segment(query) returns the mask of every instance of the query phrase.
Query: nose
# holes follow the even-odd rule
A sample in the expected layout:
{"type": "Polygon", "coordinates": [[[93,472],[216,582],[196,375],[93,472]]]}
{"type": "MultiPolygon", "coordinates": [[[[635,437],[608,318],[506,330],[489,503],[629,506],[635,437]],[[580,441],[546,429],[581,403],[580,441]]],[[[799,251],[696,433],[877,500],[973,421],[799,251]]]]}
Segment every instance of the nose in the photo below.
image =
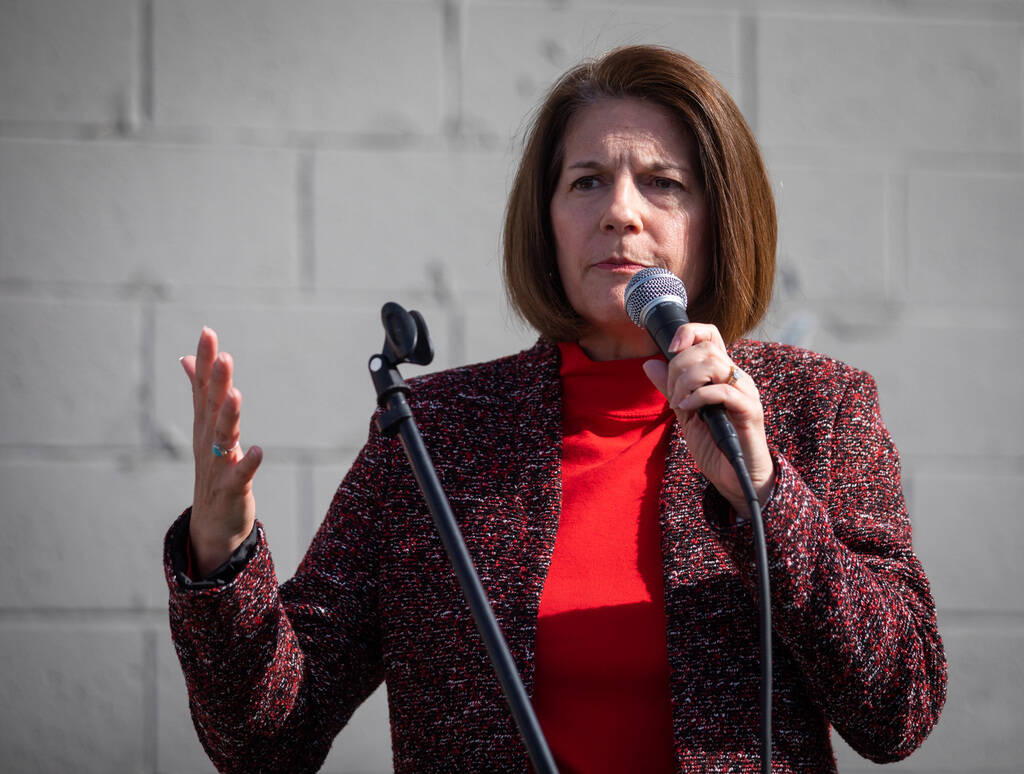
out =
{"type": "Polygon", "coordinates": [[[619,176],[610,190],[610,199],[601,219],[601,229],[605,231],[623,234],[630,233],[638,233],[643,230],[642,210],[643,206],[642,197],[634,182],[630,176],[619,176]]]}

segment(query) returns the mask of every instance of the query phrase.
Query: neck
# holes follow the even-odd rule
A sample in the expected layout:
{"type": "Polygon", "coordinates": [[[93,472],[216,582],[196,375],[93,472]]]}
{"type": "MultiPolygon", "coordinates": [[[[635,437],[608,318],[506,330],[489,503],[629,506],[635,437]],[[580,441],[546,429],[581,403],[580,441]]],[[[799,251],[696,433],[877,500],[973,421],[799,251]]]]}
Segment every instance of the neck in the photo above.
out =
{"type": "Polygon", "coordinates": [[[614,336],[598,332],[591,332],[584,335],[579,339],[578,344],[585,354],[593,361],[606,361],[659,355],[657,346],[645,330],[633,325],[632,330],[620,332],[614,336]]]}

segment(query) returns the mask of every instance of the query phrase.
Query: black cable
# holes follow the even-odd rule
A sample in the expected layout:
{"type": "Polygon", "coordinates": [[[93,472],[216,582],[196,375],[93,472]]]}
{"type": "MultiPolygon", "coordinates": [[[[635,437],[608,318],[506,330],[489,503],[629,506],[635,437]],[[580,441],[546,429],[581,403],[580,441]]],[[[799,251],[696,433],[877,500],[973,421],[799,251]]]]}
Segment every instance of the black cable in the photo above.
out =
{"type": "Polygon", "coordinates": [[[772,755],[772,639],[770,585],[766,542],[760,504],[751,479],[747,470],[742,452],[729,457],[748,504],[753,532],[753,543],[757,573],[757,588],[759,608],[759,625],[761,660],[760,723],[761,743],[761,771],[765,774],[770,774],[772,755]]]}

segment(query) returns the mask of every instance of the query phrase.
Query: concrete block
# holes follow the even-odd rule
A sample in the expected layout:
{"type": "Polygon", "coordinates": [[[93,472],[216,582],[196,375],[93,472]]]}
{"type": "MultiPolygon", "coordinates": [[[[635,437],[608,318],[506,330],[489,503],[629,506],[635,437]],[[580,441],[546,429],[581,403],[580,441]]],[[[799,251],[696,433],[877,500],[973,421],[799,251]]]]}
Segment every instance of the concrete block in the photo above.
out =
{"type": "Polygon", "coordinates": [[[538,337],[537,332],[514,314],[504,296],[492,298],[483,298],[465,309],[465,322],[466,358],[467,362],[480,362],[515,353],[533,345],[538,337]]]}
{"type": "Polygon", "coordinates": [[[1016,25],[938,23],[918,20],[789,17],[774,16],[759,19],[757,61],[760,139],[765,144],[791,146],[863,147],[915,151],[967,150],[1016,152],[1020,150],[1021,102],[1020,34],[1016,25]]]}
{"type": "Polygon", "coordinates": [[[138,16],[139,4],[133,0],[99,0],[85,4],[71,0],[8,0],[0,6],[0,120],[20,122],[98,123],[107,125],[138,120],[140,23],[138,16]]]}
{"type": "Polygon", "coordinates": [[[879,315],[874,324],[867,324],[862,313],[854,322],[829,319],[823,320],[811,347],[872,373],[879,385],[883,417],[903,455],[1012,456],[1024,453],[1024,413],[1015,410],[1024,373],[1010,373],[1019,366],[1005,355],[1018,349],[1019,333],[1013,329],[970,327],[951,320],[948,326],[936,327],[901,322],[898,316],[886,321],[879,315]],[[957,379],[958,367],[949,363],[969,355],[971,375],[1001,374],[1000,378],[957,379]],[[970,399],[965,398],[965,383],[970,383],[970,399]]]}
{"type": "Polygon", "coordinates": [[[1024,242],[1024,179],[1018,176],[993,178],[927,173],[917,173],[910,176],[908,210],[909,250],[908,265],[910,298],[922,302],[951,302],[956,304],[1001,305],[1018,308],[1024,291],[1024,263],[1021,259],[1021,246],[1024,242]]]}
{"type": "Polygon", "coordinates": [[[187,285],[294,286],[297,276],[297,225],[296,162],[293,154],[287,151],[2,140],[0,144],[0,279],[112,284],[153,283],[187,285]]]}
{"type": "MultiPolygon", "coordinates": [[[[1017,772],[1024,752],[1024,726],[1020,720],[1024,715],[1024,633],[1017,627],[984,626],[978,627],[952,626],[942,632],[949,665],[949,684],[947,702],[938,724],[919,750],[904,761],[891,766],[891,770],[927,774],[938,772],[1017,772]]],[[[839,771],[852,773],[877,771],[878,767],[861,758],[835,736],[839,771]]]]}
{"type": "Polygon", "coordinates": [[[1024,478],[1013,476],[971,475],[935,475],[922,474],[914,476],[910,487],[915,549],[928,572],[939,611],[984,611],[1021,613],[1024,609],[1019,590],[1024,587],[1024,572],[1021,568],[1019,558],[1024,551],[1024,526],[1019,519],[1019,503],[1024,495],[1024,478]]]}
{"type": "Polygon", "coordinates": [[[791,297],[806,299],[875,299],[884,294],[888,274],[885,239],[885,179],[880,173],[855,171],[781,168],[771,171],[779,220],[778,278],[780,291],[791,297]]]}
{"type": "MultiPolygon", "coordinates": [[[[181,463],[139,461],[137,465],[119,465],[105,461],[73,463],[16,461],[0,462],[0,489],[4,492],[0,515],[8,539],[0,547],[0,607],[16,609],[165,609],[168,594],[162,570],[163,536],[173,520],[192,502],[193,470],[190,453],[181,463]]],[[[290,577],[297,565],[295,472],[290,466],[268,464],[259,472],[254,486],[261,520],[265,523],[271,547],[283,577],[290,577]]]]}
{"type": "MultiPolygon", "coordinates": [[[[262,445],[267,463],[284,450],[360,448],[377,401],[366,365],[371,355],[379,352],[385,336],[380,321],[380,306],[387,300],[405,301],[393,293],[378,291],[355,303],[350,299],[333,305],[277,306],[210,303],[202,306],[180,304],[161,306],[157,311],[155,410],[158,423],[176,438],[191,439],[191,396],[186,378],[177,361],[180,356],[194,352],[200,330],[205,323],[218,331],[223,349],[234,355],[236,366],[236,385],[243,394],[242,443],[262,445]]],[[[435,341],[446,341],[446,318],[438,307],[413,301],[403,305],[423,312],[435,341]]],[[[402,373],[407,377],[423,370],[408,366],[402,373]]],[[[442,353],[436,368],[448,365],[442,353]]]]}
{"type": "Polygon", "coordinates": [[[339,733],[321,769],[327,774],[389,774],[393,771],[389,720],[386,687],[382,685],[357,709],[344,729],[339,733]]]}
{"type": "Polygon", "coordinates": [[[300,529],[299,539],[303,554],[319,528],[326,514],[340,483],[348,472],[357,455],[362,443],[333,463],[321,463],[311,466],[309,473],[311,488],[311,510],[300,529]]]}
{"type": "Polygon", "coordinates": [[[376,2],[317,0],[296,5],[285,0],[227,0],[215,4],[198,0],[157,0],[155,7],[155,123],[192,126],[256,127],[395,135],[436,132],[440,129],[442,89],[442,9],[438,3],[384,1],[376,2]]]}
{"type": "Polygon", "coordinates": [[[144,770],[143,646],[141,632],[131,627],[55,623],[9,624],[0,625],[0,691],[4,698],[0,711],[0,743],[4,771],[13,774],[44,772],[79,772],[100,774],[144,770]]]}
{"type": "Polygon", "coordinates": [[[140,312],[134,305],[117,302],[93,302],[73,300],[39,300],[6,296],[0,304],[0,360],[4,365],[0,372],[0,444],[57,445],[96,444],[131,446],[139,442],[140,382],[140,312]]]}
{"type": "Polygon", "coordinates": [[[454,154],[377,151],[373,152],[325,152],[317,154],[315,170],[315,225],[316,285],[321,288],[420,290],[425,288],[459,303],[463,295],[483,290],[493,293],[500,288],[500,255],[504,205],[514,171],[509,158],[496,154],[464,153],[454,154]]]}
{"type": "Polygon", "coordinates": [[[556,78],[583,59],[594,56],[618,45],[645,43],[666,45],[686,53],[708,68],[735,97],[739,84],[737,17],[730,14],[685,13],[672,9],[631,8],[623,11],[606,8],[579,8],[565,4],[537,5],[516,3],[497,6],[469,5],[463,83],[463,117],[467,130],[509,138],[527,125],[526,116],[536,107],[556,78]]]}

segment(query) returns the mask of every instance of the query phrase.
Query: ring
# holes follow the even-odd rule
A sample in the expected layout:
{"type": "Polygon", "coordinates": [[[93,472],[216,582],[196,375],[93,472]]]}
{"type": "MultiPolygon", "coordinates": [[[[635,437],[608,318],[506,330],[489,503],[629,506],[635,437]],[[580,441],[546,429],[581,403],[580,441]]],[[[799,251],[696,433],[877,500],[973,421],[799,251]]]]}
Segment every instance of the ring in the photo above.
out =
{"type": "Polygon", "coordinates": [[[734,386],[737,382],[745,373],[734,364],[732,363],[727,381],[728,386],[734,386]]]}
{"type": "Polygon", "coordinates": [[[234,445],[226,449],[215,442],[212,446],[212,452],[217,457],[221,457],[229,455],[233,451],[240,446],[240,442],[236,440],[234,445]]]}

